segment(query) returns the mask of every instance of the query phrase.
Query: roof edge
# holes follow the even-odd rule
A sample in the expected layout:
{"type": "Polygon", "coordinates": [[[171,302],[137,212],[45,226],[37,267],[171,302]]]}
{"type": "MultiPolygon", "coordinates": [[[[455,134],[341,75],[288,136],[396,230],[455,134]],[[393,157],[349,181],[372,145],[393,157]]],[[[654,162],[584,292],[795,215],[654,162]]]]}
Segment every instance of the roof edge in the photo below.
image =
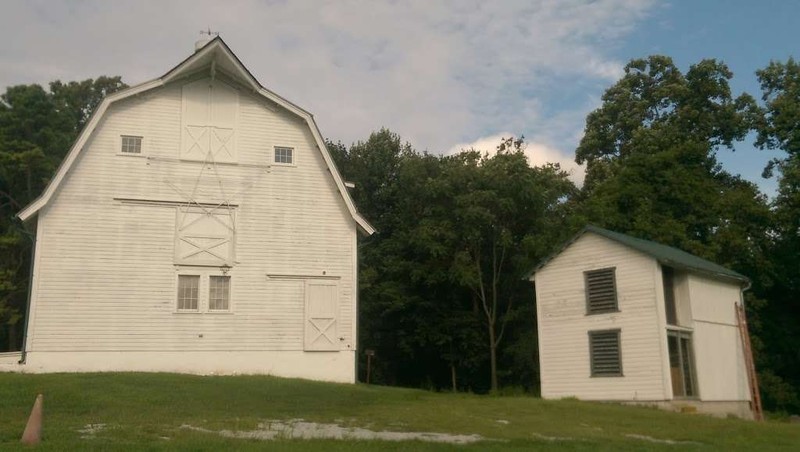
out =
{"type": "Polygon", "coordinates": [[[217,36],[202,47],[159,78],[124,89],[105,97],[93,113],[57,170],[54,176],[41,195],[17,213],[17,217],[24,221],[28,220],[46,205],[72,166],[88,140],[111,104],[151,89],[157,88],[176,79],[180,73],[180,69],[192,63],[219,48],[233,61],[240,74],[253,88],[254,92],[305,120],[338,190],[351,216],[361,230],[368,235],[372,235],[376,230],[367,220],[360,215],[326,146],[312,114],[286,99],[263,87],[224,41],[221,37],[217,36]]]}
{"type": "Polygon", "coordinates": [[[738,281],[748,288],[752,281],[747,277],[713,262],[699,257],[674,247],[643,239],[641,239],[601,228],[590,224],[588,224],[577,233],[540,262],[523,277],[524,280],[535,281],[535,274],[587,232],[590,232],[624,246],[635,251],[646,255],[663,264],[690,272],[711,277],[717,279],[721,279],[731,281],[738,281]],[[700,267],[657,256],[617,238],[616,235],[622,235],[638,241],[650,242],[656,245],[678,251],[685,254],[718,267],[728,270],[731,273],[723,273],[700,267]]]}

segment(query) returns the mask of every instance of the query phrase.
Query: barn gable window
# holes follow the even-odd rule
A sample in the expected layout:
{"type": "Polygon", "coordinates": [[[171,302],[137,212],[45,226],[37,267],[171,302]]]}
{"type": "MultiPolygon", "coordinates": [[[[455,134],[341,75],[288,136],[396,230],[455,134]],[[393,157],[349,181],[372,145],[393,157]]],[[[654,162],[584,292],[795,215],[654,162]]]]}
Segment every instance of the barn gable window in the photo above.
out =
{"type": "Polygon", "coordinates": [[[120,152],[126,154],[141,154],[142,150],[142,136],[135,136],[121,135],[121,147],[120,152]]]}
{"type": "Polygon", "coordinates": [[[585,277],[587,314],[598,314],[618,311],[617,295],[615,277],[615,268],[608,268],[598,270],[588,271],[584,273],[585,277]]]}
{"type": "Polygon", "coordinates": [[[274,152],[274,162],[280,164],[284,164],[291,165],[294,163],[293,158],[293,148],[283,147],[275,147],[274,152]]]}
{"type": "Polygon", "coordinates": [[[622,376],[621,350],[620,341],[620,329],[612,330],[590,331],[589,336],[591,377],[607,377],[622,376]]]}
{"type": "Polygon", "coordinates": [[[178,275],[178,282],[177,305],[177,311],[199,311],[199,293],[200,275],[178,275]]]}

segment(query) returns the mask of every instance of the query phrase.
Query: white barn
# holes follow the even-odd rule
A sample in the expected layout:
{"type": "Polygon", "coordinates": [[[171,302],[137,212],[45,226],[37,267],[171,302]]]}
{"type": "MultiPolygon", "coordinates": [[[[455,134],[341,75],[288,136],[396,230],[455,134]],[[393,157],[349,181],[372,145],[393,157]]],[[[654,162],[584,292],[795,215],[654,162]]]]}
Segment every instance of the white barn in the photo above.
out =
{"type": "Polygon", "coordinates": [[[374,230],[359,214],[310,114],[260,85],[219,37],[199,45],[195,53],[161,77],[106,97],[95,112],[42,196],[18,214],[36,233],[34,265],[23,351],[12,364],[7,354],[0,368],[25,372],[150,371],[233,374],[253,373],[341,382],[356,381],[357,308],[357,233],[373,234],[374,230]]]}
{"type": "Polygon", "coordinates": [[[751,418],[751,388],[748,376],[748,364],[735,307],[743,302],[742,292],[750,286],[746,277],[708,261],[674,248],[588,225],[557,253],[534,268],[530,278],[535,284],[538,324],[541,386],[542,397],[552,399],[571,397],[587,400],[643,403],[674,409],[686,409],[722,415],[729,414],[751,418]]]}

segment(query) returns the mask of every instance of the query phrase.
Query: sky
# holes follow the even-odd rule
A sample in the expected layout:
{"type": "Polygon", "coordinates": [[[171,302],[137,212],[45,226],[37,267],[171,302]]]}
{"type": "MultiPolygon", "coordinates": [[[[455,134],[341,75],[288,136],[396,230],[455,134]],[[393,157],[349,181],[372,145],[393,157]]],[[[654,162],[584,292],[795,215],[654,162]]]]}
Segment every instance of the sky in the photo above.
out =
{"type": "MultiPolygon", "coordinates": [[[[216,31],[264,86],[313,113],[325,137],[348,144],[367,139],[371,132],[386,126],[421,151],[445,154],[468,148],[492,151],[503,137],[525,135],[530,163],[559,162],[579,184],[584,171],[574,163],[574,151],[583,133],[586,115],[600,106],[602,93],[622,76],[626,62],[653,54],[670,55],[683,71],[706,57],[724,61],[734,73],[731,90],[761,96],[754,72],[772,61],[800,57],[800,1],[695,0],[638,0],[356,1],[345,0],[175,1],[4,0],[0,2],[0,29],[6,38],[0,50],[0,90],[15,84],[78,80],[105,75],[121,75],[126,83],[134,84],[159,77],[190,54],[202,28],[216,31]]],[[[721,150],[717,156],[727,170],[758,184],[767,195],[773,196],[777,181],[760,178],[764,165],[781,152],[754,149],[752,136],[731,150],[721,150]]]]}

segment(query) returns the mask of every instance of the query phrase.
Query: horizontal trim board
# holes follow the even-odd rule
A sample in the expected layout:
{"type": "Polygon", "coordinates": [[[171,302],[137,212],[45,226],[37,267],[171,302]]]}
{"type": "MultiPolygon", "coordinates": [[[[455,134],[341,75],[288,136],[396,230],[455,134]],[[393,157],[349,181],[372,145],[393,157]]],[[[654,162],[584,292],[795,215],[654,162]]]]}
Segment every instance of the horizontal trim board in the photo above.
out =
{"type": "Polygon", "coordinates": [[[115,198],[113,200],[126,204],[158,206],[172,207],[181,206],[197,206],[222,209],[230,207],[232,208],[239,207],[238,204],[220,203],[203,203],[203,202],[163,200],[142,199],[130,198],[115,198]]]}
{"type": "Polygon", "coordinates": [[[268,279],[298,280],[303,279],[313,279],[336,280],[340,280],[342,276],[326,275],[292,274],[267,274],[268,279]]]}

